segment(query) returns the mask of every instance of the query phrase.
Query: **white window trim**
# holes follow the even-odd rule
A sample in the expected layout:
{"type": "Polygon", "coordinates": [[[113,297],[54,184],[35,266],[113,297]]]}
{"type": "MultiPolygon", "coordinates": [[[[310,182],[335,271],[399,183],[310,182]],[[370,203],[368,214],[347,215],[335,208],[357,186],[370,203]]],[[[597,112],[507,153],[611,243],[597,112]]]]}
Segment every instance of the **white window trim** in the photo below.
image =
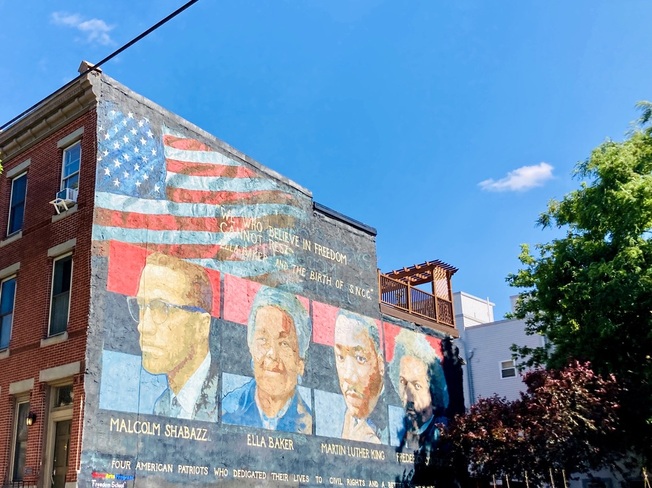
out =
{"type": "Polygon", "coordinates": [[[57,146],[59,149],[66,148],[70,147],[81,139],[84,132],[84,127],[80,127],[73,132],[61,139],[57,142],[57,146]]]}
{"type": "Polygon", "coordinates": [[[7,281],[11,279],[16,280],[14,290],[14,294],[12,308],[12,317],[9,335],[9,341],[7,347],[3,349],[0,346],[0,358],[7,357],[1,355],[2,353],[7,352],[8,357],[9,345],[11,342],[11,338],[13,331],[13,325],[15,313],[15,306],[17,285],[17,275],[13,274],[5,277],[0,277],[0,299],[2,296],[2,285],[7,281]]]}
{"type": "Polygon", "coordinates": [[[72,175],[78,174],[78,182],[79,180],[79,176],[81,169],[81,140],[79,139],[66,146],[68,147],[63,148],[61,162],[62,160],[61,173],[60,186],[60,190],[67,188],[64,184],[64,179],[70,179],[72,175]],[[65,167],[65,159],[67,151],[78,144],[80,145],[80,154],[79,169],[74,173],[68,175],[64,175],[65,167]]]}
{"type": "Polygon", "coordinates": [[[18,395],[26,393],[32,390],[34,385],[34,378],[27,378],[27,379],[14,382],[9,384],[9,394],[18,396],[18,395]]]}
{"type": "MultiPolygon", "coordinates": [[[[64,189],[63,182],[64,182],[65,160],[66,152],[71,148],[77,144],[81,144],[82,137],[84,132],[84,127],[80,127],[57,142],[57,147],[62,150],[62,155],[61,160],[62,164],[61,168],[60,189],[64,189]]],[[[81,145],[80,146],[80,156],[79,169],[76,174],[79,174],[81,170],[81,145]]],[[[69,178],[72,175],[68,175],[69,178]]]]}
{"type": "Polygon", "coordinates": [[[64,257],[63,254],[68,254],[72,252],[76,246],[76,238],[74,238],[59,244],[48,249],[48,254],[47,252],[48,257],[52,258],[56,257],[57,259],[64,257]]]}
{"type": "Polygon", "coordinates": [[[29,167],[31,163],[31,159],[27,159],[27,160],[10,169],[6,173],[6,179],[13,179],[22,173],[26,172],[29,167]]]}
{"type": "MultiPolygon", "coordinates": [[[[14,470],[14,466],[16,451],[16,439],[18,432],[17,426],[18,422],[19,409],[19,405],[24,403],[30,404],[30,396],[25,394],[17,396],[14,400],[14,407],[12,429],[11,437],[10,456],[10,462],[8,469],[9,480],[13,481],[15,475],[14,470]]],[[[31,409],[31,405],[27,410],[31,409]]]]}
{"type": "MultiPolygon", "coordinates": [[[[72,296],[74,265],[74,258],[71,262],[70,283],[70,291],[68,301],[66,324],[66,329],[63,331],[55,334],[51,334],[51,325],[54,284],[54,277],[56,262],[73,255],[72,250],[55,258],[52,263],[51,279],[50,302],[48,317],[48,330],[47,339],[58,337],[65,335],[65,341],[67,338],[67,328],[70,318],[70,307],[72,296]]],[[[41,341],[41,345],[43,348],[43,341],[41,341]]],[[[45,345],[50,345],[50,343],[46,343],[45,345]]],[[[50,251],[48,251],[48,255],[50,255],[50,251]]]]}
{"type": "Polygon", "coordinates": [[[21,238],[22,238],[22,230],[10,236],[5,238],[4,240],[0,241],[0,248],[5,246],[21,238]]]}
{"type": "MultiPolygon", "coordinates": [[[[10,198],[9,203],[7,223],[7,227],[5,235],[9,238],[19,233],[20,233],[22,237],[22,227],[18,230],[9,234],[9,228],[11,224],[11,210],[13,202],[14,194],[14,182],[18,179],[22,177],[27,178],[27,171],[25,171],[12,178],[11,179],[10,198]]],[[[24,221],[25,203],[23,203],[23,225],[24,221]]],[[[27,185],[25,188],[25,200],[27,193],[27,185]]]]}
{"type": "MultiPolygon", "coordinates": [[[[4,268],[0,269],[0,280],[3,281],[9,278],[18,277],[18,272],[20,269],[20,263],[15,263],[4,268]]],[[[8,348],[1,352],[0,353],[0,359],[4,359],[9,357],[9,348],[8,348]]],[[[16,307],[16,294],[14,294],[14,312],[16,307]]],[[[16,288],[18,288],[18,282],[16,282],[16,288]]],[[[13,324],[11,324],[12,332],[13,330],[13,324]]],[[[30,391],[32,388],[30,385],[30,391]]]]}
{"type": "Polygon", "coordinates": [[[65,331],[56,335],[47,337],[48,338],[41,339],[40,343],[40,347],[42,348],[57,344],[64,342],[68,340],[68,335],[67,331],[65,331]]]}
{"type": "MultiPolygon", "coordinates": [[[[57,381],[68,379],[81,372],[81,362],[77,361],[69,364],[54,367],[42,370],[39,373],[39,382],[44,383],[53,383],[57,381]]],[[[62,385],[70,384],[72,380],[68,380],[62,385]]]]}
{"type": "Polygon", "coordinates": [[[513,359],[508,359],[510,360],[503,360],[499,362],[499,369],[501,380],[509,380],[518,377],[518,373],[516,369],[516,365],[513,359]],[[513,369],[514,371],[514,375],[512,376],[505,376],[503,375],[504,371],[510,370],[513,369]],[[509,367],[503,367],[503,363],[508,363],[506,362],[511,362],[513,366],[509,367]]]}
{"type": "Polygon", "coordinates": [[[20,269],[20,262],[17,262],[0,270],[0,279],[3,280],[13,275],[16,275],[20,269]]]}
{"type": "Polygon", "coordinates": [[[78,206],[76,205],[72,207],[71,207],[66,211],[61,211],[61,213],[57,214],[56,213],[52,216],[51,221],[53,223],[58,221],[76,212],[77,212],[78,206]]]}

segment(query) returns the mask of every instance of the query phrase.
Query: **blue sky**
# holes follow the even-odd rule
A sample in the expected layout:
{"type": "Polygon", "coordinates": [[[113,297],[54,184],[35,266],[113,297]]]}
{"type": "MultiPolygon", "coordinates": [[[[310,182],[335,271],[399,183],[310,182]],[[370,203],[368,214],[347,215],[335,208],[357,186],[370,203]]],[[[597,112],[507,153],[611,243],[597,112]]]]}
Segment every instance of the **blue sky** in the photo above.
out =
{"type": "MultiPolygon", "coordinates": [[[[496,302],[496,319],[508,311],[511,290],[505,283],[506,275],[518,269],[519,244],[546,241],[555,235],[536,228],[535,220],[551,198],[559,198],[580,184],[570,176],[574,165],[606,138],[622,140],[637,115],[635,102],[651,98],[652,56],[651,1],[591,1],[383,0],[203,0],[102,67],[105,72],[133,90],[181,116],[312,191],[316,201],[376,228],[379,267],[386,271],[438,258],[460,268],[453,281],[454,288],[496,302]]],[[[4,123],[73,78],[82,59],[97,62],[185,3],[181,0],[92,2],[79,0],[30,1],[0,0],[2,63],[0,70],[0,123],[4,123]]]]}

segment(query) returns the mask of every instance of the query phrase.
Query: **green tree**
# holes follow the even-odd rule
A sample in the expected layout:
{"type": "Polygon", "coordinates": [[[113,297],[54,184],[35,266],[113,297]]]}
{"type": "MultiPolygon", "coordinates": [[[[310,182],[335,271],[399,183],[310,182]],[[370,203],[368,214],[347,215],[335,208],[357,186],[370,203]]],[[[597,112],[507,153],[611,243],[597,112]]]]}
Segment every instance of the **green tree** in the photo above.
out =
{"type": "Polygon", "coordinates": [[[506,278],[511,285],[522,289],[514,316],[525,320],[529,334],[544,334],[552,345],[542,348],[513,348],[516,354],[527,359],[527,365],[545,364],[549,367],[559,367],[572,359],[590,362],[597,373],[614,374],[623,390],[620,399],[621,435],[613,438],[613,448],[633,452],[650,463],[652,456],[652,138],[648,124],[652,116],[652,104],[640,103],[643,114],[637,126],[623,142],[608,141],[595,148],[586,161],[577,164],[575,176],[581,180],[580,188],[567,194],[561,201],[552,200],[538,220],[540,227],[557,227],[565,234],[549,243],[536,245],[534,253],[525,245],[519,258],[524,268],[506,278]]]}

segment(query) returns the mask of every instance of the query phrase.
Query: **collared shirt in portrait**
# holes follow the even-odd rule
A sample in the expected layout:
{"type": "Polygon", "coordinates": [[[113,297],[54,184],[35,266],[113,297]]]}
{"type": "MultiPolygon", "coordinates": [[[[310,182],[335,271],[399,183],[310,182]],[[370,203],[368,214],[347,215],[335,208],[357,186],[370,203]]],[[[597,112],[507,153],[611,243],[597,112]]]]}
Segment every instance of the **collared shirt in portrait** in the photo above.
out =
{"type": "Polygon", "coordinates": [[[192,419],[196,403],[201,393],[203,385],[208,375],[211,359],[210,351],[198,368],[183,386],[176,396],[171,391],[171,396],[170,400],[171,404],[170,411],[173,412],[173,408],[177,403],[179,410],[178,414],[170,416],[183,419],[192,419]]]}

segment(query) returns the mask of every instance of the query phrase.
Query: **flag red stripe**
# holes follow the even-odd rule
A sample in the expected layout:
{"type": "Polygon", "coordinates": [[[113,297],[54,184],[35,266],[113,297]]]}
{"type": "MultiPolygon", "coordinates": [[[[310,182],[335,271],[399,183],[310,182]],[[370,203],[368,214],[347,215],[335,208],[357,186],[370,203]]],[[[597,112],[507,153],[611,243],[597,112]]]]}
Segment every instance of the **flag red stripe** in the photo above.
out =
{"type": "Polygon", "coordinates": [[[250,247],[229,246],[190,244],[166,244],[146,243],[146,247],[149,252],[160,252],[164,254],[174,256],[181,259],[210,259],[218,261],[246,262],[254,260],[258,261],[263,257],[269,254],[266,244],[248,246],[250,247]],[[251,259],[253,255],[256,259],[251,259]]]}
{"type": "Polygon", "coordinates": [[[223,250],[221,246],[217,245],[185,244],[161,244],[147,243],[147,249],[152,252],[159,252],[182,259],[213,259],[226,260],[233,253],[223,250]]]}
{"type": "MultiPolygon", "coordinates": [[[[197,217],[182,217],[171,215],[153,215],[131,212],[115,211],[98,207],[96,210],[96,223],[103,226],[116,227],[131,229],[174,230],[206,231],[210,227],[219,229],[221,223],[224,219],[207,218],[197,217]]],[[[244,223],[240,222],[234,222],[234,228],[238,229],[244,223]]]]}
{"type": "Polygon", "coordinates": [[[285,192],[276,190],[263,190],[246,192],[214,191],[188,190],[186,189],[167,187],[166,193],[169,200],[179,203],[200,203],[212,205],[217,205],[229,203],[238,203],[243,205],[258,204],[293,204],[293,197],[285,192]]]}
{"type": "Polygon", "coordinates": [[[164,145],[178,149],[194,151],[215,152],[211,147],[197,140],[180,137],[169,134],[164,134],[163,139],[164,145]]]}
{"type": "MultiPolygon", "coordinates": [[[[146,261],[147,256],[155,250],[131,244],[123,243],[116,241],[109,241],[108,245],[109,267],[107,281],[107,290],[112,292],[119,293],[124,295],[133,296],[137,294],[141,273],[146,261]]],[[[212,308],[210,312],[213,317],[220,317],[220,272],[209,268],[205,268],[208,278],[211,283],[213,293],[212,308]]]]}
{"type": "MultiPolygon", "coordinates": [[[[259,261],[261,256],[267,256],[269,252],[267,244],[257,245],[246,247],[192,244],[158,244],[152,243],[130,244],[119,243],[131,246],[144,252],[142,260],[149,254],[157,252],[183,259],[213,259],[217,261],[246,262],[252,260],[244,257],[256,254],[259,261]]],[[[122,256],[121,261],[125,262],[130,262],[127,256],[122,256]]],[[[111,250],[108,252],[112,253],[115,251],[111,250]]]]}
{"type": "Polygon", "coordinates": [[[218,176],[232,178],[257,178],[258,174],[252,170],[244,166],[235,166],[206,163],[199,163],[189,162],[171,159],[166,159],[167,171],[177,173],[193,176],[210,177],[216,177],[218,176]]]}
{"type": "Polygon", "coordinates": [[[254,229],[256,224],[261,225],[263,230],[269,227],[280,228],[286,228],[293,227],[295,223],[295,218],[287,215],[267,215],[253,218],[237,217],[218,218],[214,217],[182,217],[170,215],[153,215],[130,212],[115,211],[96,207],[96,223],[101,226],[116,227],[132,229],[199,231],[226,232],[236,232],[254,229]]]}

